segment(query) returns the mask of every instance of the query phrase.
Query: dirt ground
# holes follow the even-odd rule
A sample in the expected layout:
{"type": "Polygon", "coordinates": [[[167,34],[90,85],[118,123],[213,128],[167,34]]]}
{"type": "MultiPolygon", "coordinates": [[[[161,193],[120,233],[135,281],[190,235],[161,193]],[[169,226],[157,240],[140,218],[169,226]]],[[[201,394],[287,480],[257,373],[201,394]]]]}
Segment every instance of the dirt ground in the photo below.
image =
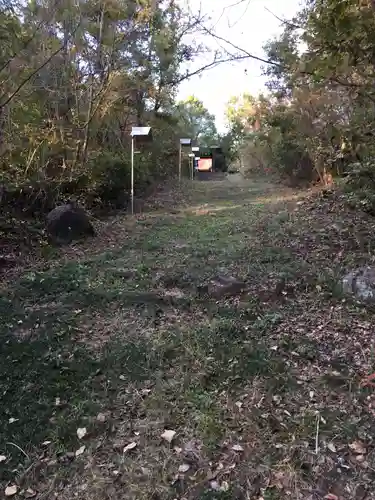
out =
{"type": "Polygon", "coordinates": [[[173,500],[282,500],[286,499],[367,500],[375,498],[374,390],[360,383],[374,368],[374,309],[343,296],[338,285],[345,271],[374,260],[375,220],[349,210],[335,197],[323,197],[318,193],[293,191],[262,181],[252,182],[234,175],[220,181],[187,183],[171,192],[160,193],[151,210],[133,217],[121,214],[108,221],[97,221],[98,238],[64,249],[47,251],[36,260],[30,259],[4,276],[0,301],[0,395],[0,491],[10,497],[69,500],[173,500]],[[231,296],[213,296],[207,293],[209,282],[220,273],[243,280],[245,288],[231,296]]]}

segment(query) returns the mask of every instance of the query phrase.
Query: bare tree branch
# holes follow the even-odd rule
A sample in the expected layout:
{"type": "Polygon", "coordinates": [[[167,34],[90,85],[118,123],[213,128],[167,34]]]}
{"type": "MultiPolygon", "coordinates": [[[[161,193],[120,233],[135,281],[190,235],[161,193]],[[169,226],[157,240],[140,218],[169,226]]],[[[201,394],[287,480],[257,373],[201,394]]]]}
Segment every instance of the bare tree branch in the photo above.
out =
{"type": "MultiPolygon", "coordinates": [[[[7,106],[23,87],[28,82],[42,69],[58,54],[66,47],[63,43],[59,48],[52,53],[37,69],[33,71],[19,84],[15,90],[5,101],[0,104],[0,110],[7,106]]],[[[74,35],[80,26],[80,22],[73,32],[72,36],[74,35]]],[[[4,94],[0,99],[1,102],[4,97],[4,94]]]]}
{"type": "Polygon", "coordinates": [[[165,82],[166,85],[174,86],[179,84],[183,81],[190,78],[190,77],[198,75],[209,69],[211,69],[221,64],[231,62],[235,62],[241,60],[249,58],[246,54],[242,56],[232,56],[228,58],[216,60],[206,64],[196,70],[191,72],[187,72],[187,73],[175,79],[171,80],[165,82]]]}
{"type": "Polygon", "coordinates": [[[301,26],[296,24],[289,21],[285,19],[281,18],[271,11],[269,8],[265,7],[263,8],[279,21],[289,27],[293,29],[305,29],[301,26]]]}

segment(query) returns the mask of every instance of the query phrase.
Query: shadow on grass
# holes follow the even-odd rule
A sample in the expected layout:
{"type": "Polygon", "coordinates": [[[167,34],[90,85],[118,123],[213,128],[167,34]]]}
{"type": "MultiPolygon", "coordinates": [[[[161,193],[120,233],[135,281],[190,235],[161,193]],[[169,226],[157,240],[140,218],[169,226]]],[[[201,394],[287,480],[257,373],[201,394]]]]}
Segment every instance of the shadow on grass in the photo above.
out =
{"type": "Polygon", "coordinates": [[[113,340],[100,352],[94,353],[81,344],[75,342],[75,332],[77,317],[74,312],[65,308],[53,313],[46,311],[33,312],[25,316],[25,311],[12,305],[4,298],[0,301],[2,322],[0,328],[0,390],[2,397],[0,412],[1,425],[0,432],[0,450],[10,459],[0,466],[0,480],[10,480],[14,475],[13,469],[21,463],[28,464],[25,454],[30,456],[31,462],[35,452],[47,440],[52,442],[56,452],[73,451],[79,447],[76,432],[78,427],[89,424],[88,417],[92,417],[110,404],[121,374],[121,384],[142,380],[152,374],[158,361],[144,338],[113,340]]]}
{"type": "MultiPolygon", "coordinates": [[[[180,415],[185,415],[185,408],[191,408],[195,427],[208,443],[214,444],[226,430],[218,407],[214,404],[217,390],[233,390],[253,377],[278,378],[287,368],[266,346],[260,337],[252,334],[242,323],[256,320],[251,309],[239,320],[221,315],[215,320],[203,324],[195,320],[191,308],[192,320],[186,327],[166,326],[153,337],[130,338],[121,331],[116,332],[104,348],[95,352],[76,341],[80,317],[77,311],[84,309],[85,315],[101,313],[105,316],[110,305],[115,304],[124,309],[149,304],[158,308],[161,299],[151,292],[154,262],[158,258],[162,264],[170,257],[178,262],[182,254],[168,249],[171,233],[169,229],[160,227],[137,242],[137,251],[127,258],[128,248],[110,252],[83,262],[72,262],[41,272],[29,272],[0,299],[0,390],[2,395],[0,441],[0,449],[9,459],[0,466],[0,480],[11,481],[20,463],[26,468],[39,452],[44,441],[51,441],[50,454],[77,450],[80,445],[76,433],[78,427],[90,427],[92,420],[98,412],[115,406],[118,391],[128,384],[142,384],[146,379],[152,382],[159,378],[177,377],[181,382],[177,392],[167,394],[162,387],[157,397],[167,405],[169,397],[174,406],[178,400],[180,415]],[[128,280],[119,271],[119,267],[132,268],[132,277],[128,280]]],[[[197,277],[202,276],[201,257],[212,257],[212,261],[205,264],[203,272],[210,272],[222,262],[230,262],[231,256],[220,250],[224,244],[232,243],[232,250],[243,251],[243,243],[236,230],[230,235],[230,220],[218,217],[215,221],[201,218],[199,226],[193,216],[173,225],[173,236],[196,242],[195,248],[189,251],[189,270],[197,277]]],[[[191,307],[183,298],[181,303],[173,304],[177,311],[191,307]]],[[[273,253],[268,255],[267,261],[276,258],[273,253]]]]}
{"type": "MultiPolygon", "coordinates": [[[[223,426],[216,423],[215,406],[202,408],[198,392],[203,392],[203,399],[219,388],[230,390],[252,377],[261,375],[267,377],[285,371],[285,366],[270,353],[258,338],[252,338],[240,322],[224,318],[202,325],[194,324],[187,330],[168,327],[154,338],[149,339],[145,337],[129,338],[118,332],[103,349],[95,352],[75,342],[79,316],[75,313],[75,307],[84,305],[97,311],[100,305],[105,308],[117,293],[109,286],[102,295],[88,291],[86,282],[88,267],[67,265],[54,275],[52,271],[24,279],[16,286],[11,297],[2,297],[0,301],[1,322],[0,329],[0,390],[2,395],[0,440],[1,452],[12,458],[0,466],[0,480],[10,481],[14,475],[14,469],[23,463],[26,468],[44,441],[49,440],[56,453],[72,452],[79,447],[76,433],[77,427],[88,426],[98,412],[114,405],[120,384],[141,383],[146,379],[152,381],[162,373],[167,378],[172,368],[177,371],[185,389],[171,395],[174,402],[180,398],[183,407],[195,406],[199,415],[198,428],[211,443],[219,436],[223,426]],[[61,300],[53,307],[48,305],[55,299],[61,300]]],[[[163,395],[164,402],[169,398],[163,395]]]]}

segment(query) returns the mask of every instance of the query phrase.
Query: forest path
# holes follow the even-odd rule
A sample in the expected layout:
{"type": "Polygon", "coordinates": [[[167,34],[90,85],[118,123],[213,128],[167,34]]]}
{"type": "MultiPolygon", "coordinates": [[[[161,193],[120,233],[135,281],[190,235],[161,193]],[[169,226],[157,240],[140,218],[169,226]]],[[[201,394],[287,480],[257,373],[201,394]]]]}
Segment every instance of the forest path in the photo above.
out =
{"type": "Polygon", "coordinates": [[[372,394],[359,386],[359,379],[372,371],[374,312],[343,298],[336,286],[341,273],[355,262],[367,261],[374,242],[374,223],[367,218],[341,210],[338,217],[330,200],[318,200],[264,181],[249,181],[230,176],[220,181],[185,183],[171,195],[175,202],[172,214],[166,197],[153,212],[133,217],[120,216],[101,225],[98,238],[67,249],[8,280],[1,297],[0,388],[2,395],[0,441],[0,471],[1,491],[13,484],[28,497],[91,500],[118,499],[287,499],[338,498],[343,499],[372,498],[374,469],[372,394]],[[211,293],[211,281],[219,275],[231,276],[245,283],[245,292],[224,295],[211,293]]]}

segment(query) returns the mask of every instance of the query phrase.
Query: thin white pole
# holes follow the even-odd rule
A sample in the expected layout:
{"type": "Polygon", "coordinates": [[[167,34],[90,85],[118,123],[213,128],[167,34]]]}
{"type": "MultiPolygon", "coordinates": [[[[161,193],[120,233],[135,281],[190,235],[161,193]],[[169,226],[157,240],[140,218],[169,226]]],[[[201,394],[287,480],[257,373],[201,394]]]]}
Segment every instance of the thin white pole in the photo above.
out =
{"type": "Polygon", "coordinates": [[[192,157],[190,158],[191,162],[191,179],[193,182],[194,178],[194,158],[192,157]]]}
{"type": "Polygon", "coordinates": [[[182,146],[180,142],[179,151],[179,182],[181,182],[181,177],[182,161],[182,146]]]}
{"type": "Polygon", "coordinates": [[[134,212],[134,136],[132,136],[131,145],[131,213],[133,216],[134,212]]]}

